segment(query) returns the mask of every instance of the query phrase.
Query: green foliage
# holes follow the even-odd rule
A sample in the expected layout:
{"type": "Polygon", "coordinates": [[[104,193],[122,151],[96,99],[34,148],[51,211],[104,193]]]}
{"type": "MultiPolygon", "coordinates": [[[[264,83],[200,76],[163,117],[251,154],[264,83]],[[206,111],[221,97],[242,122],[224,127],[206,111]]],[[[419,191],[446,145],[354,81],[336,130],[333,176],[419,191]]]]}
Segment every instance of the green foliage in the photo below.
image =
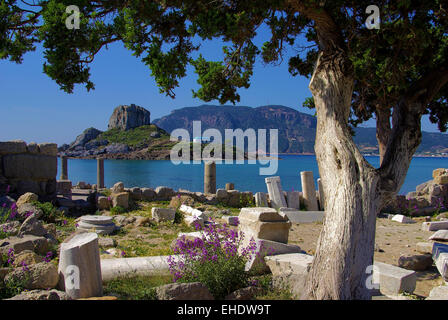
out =
{"type": "Polygon", "coordinates": [[[43,203],[36,201],[32,203],[32,204],[39,209],[42,210],[43,214],[41,218],[39,219],[44,221],[47,223],[55,223],[59,221],[59,220],[64,218],[62,212],[57,209],[52,203],[48,202],[43,203]]]}
{"type": "Polygon", "coordinates": [[[115,206],[117,207],[112,207],[110,210],[111,214],[116,215],[123,214],[127,212],[128,211],[124,208],[120,206],[115,206]]]}
{"type": "Polygon", "coordinates": [[[112,129],[102,133],[94,140],[98,140],[96,141],[106,140],[110,143],[120,143],[125,144],[131,147],[141,148],[149,144],[154,138],[150,138],[150,134],[154,132],[159,132],[161,135],[161,137],[156,139],[169,138],[169,135],[163,130],[158,128],[154,125],[146,125],[125,131],[117,129],[112,129]]]}
{"type": "Polygon", "coordinates": [[[54,223],[58,220],[62,218],[63,218],[63,216],[62,212],[57,209],[52,203],[48,202],[42,203],[38,201],[34,201],[32,204],[37,208],[41,210],[42,210],[43,213],[40,219],[48,223],[54,223]]]}
{"type": "Polygon", "coordinates": [[[289,70],[292,75],[311,76],[319,53],[330,50],[343,50],[349,60],[347,68],[355,80],[350,122],[355,125],[372,117],[379,107],[389,109],[396,106],[406,94],[413,95],[423,106],[422,113],[429,114],[431,121],[437,122],[441,130],[446,130],[448,118],[446,75],[448,62],[447,17],[445,0],[420,1],[403,1],[381,0],[373,2],[380,8],[381,19],[380,30],[368,30],[365,25],[367,6],[373,4],[371,0],[349,1],[344,0],[326,1],[315,0],[291,2],[280,0],[228,1],[191,0],[179,1],[112,1],[104,2],[80,0],[46,0],[34,5],[3,0],[0,4],[0,58],[21,62],[24,53],[33,49],[33,44],[38,41],[43,44],[45,57],[44,72],[57,82],[63,91],[72,92],[76,84],[84,84],[88,90],[95,88],[90,77],[90,66],[98,52],[109,44],[120,41],[149,67],[161,92],[175,98],[174,89],[179,86],[179,80],[185,76],[188,65],[194,66],[200,88],[193,92],[193,96],[208,101],[215,99],[234,103],[240,100],[238,89],[249,88],[255,62],[259,56],[265,63],[279,64],[288,48],[296,49],[297,54],[289,59],[289,70]],[[224,41],[222,61],[209,61],[197,53],[203,41],[216,38],[224,41]],[[64,24],[69,15],[65,10],[68,5],[77,5],[80,10],[80,30],[69,30],[64,24]],[[270,32],[260,45],[254,40],[261,25],[267,26],[270,32]]]}
{"type": "Polygon", "coordinates": [[[10,213],[8,209],[4,208],[0,208],[0,224],[1,224],[5,223],[10,215],[10,213]]]}
{"type": "Polygon", "coordinates": [[[181,212],[177,209],[176,209],[174,221],[175,224],[179,224],[183,222],[184,216],[182,212],[181,212]]]}
{"type": "MultiPolygon", "coordinates": [[[[252,239],[247,247],[241,247],[243,234],[230,229],[225,225],[222,228],[211,225],[204,228],[204,234],[201,239],[196,239],[192,241],[185,238],[178,239],[173,250],[177,257],[169,256],[168,261],[169,267],[174,281],[189,282],[200,282],[206,286],[215,299],[224,299],[227,295],[236,290],[247,286],[250,274],[245,269],[247,261],[258,254],[255,241],[252,239]]],[[[200,230],[201,228],[198,224],[196,229],[200,230]]]]}
{"type": "Polygon", "coordinates": [[[116,296],[121,300],[157,300],[155,289],[158,286],[170,283],[170,277],[166,276],[154,276],[150,277],[146,276],[137,276],[133,277],[129,277],[112,280],[105,283],[103,289],[105,295],[112,295],[116,296]]]}
{"type": "Polygon", "coordinates": [[[9,235],[9,234],[1,229],[0,230],[0,239],[4,239],[8,237],[9,235]]]}
{"type": "Polygon", "coordinates": [[[34,44],[36,40],[35,32],[38,21],[40,15],[39,11],[29,10],[25,10],[19,7],[17,3],[19,1],[4,0],[0,2],[0,59],[8,59],[13,62],[17,63],[21,63],[23,59],[23,55],[27,52],[35,50],[34,44]]]}
{"type": "Polygon", "coordinates": [[[29,280],[30,275],[27,273],[22,277],[16,277],[18,278],[11,277],[10,279],[2,281],[5,283],[1,284],[0,285],[0,299],[7,299],[19,294],[23,291],[24,291],[29,280]]]}
{"type": "Polygon", "coordinates": [[[254,199],[253,196],[240,194],[240,207],[255,207],[254,199]]]}
{"type": "Polygon", "coordinates": [[[225,296],[237,289],[246,287],[248,282],[248,273],[245,272],[245,266],[246,260],[240,256],[236,256],[229,259],[222,253],[217,255],[217,260],[213,262],[199,263],[201,262],[196,263],[193,269],[196,276],[187,277],[181,281],[187,282],[192,281],[198,281],[206,285],[212,295],[217,299],[224,299],[225,296]]]}
{"type": "MultiPolygon", "coordinates": [[[[14,276],[9,277],[7,280],[0,280],[0,299],[5,299],[10,298],[22,292],[26,287],[29,282],[30,278],[30,273],[27,265],[23,263],[21,272],[14,276]]],[[[0,260],[2,263],[2,267],[10,268],[10,272],[13,271],[13,264],[15,259],[14,254],[14,250],[10,249],[7,255],[3,254],[0,260]]]]}
{"type": "Polygon", "coordinates": [[[272,281],[272,274],[267,274],[269,275],[264,275],[252,280],[263,290],[255,296],[255,300],[293,300],[294,298],[290,289],[286,282],[282,287],[275,286],[274,288],[272,281]]]}

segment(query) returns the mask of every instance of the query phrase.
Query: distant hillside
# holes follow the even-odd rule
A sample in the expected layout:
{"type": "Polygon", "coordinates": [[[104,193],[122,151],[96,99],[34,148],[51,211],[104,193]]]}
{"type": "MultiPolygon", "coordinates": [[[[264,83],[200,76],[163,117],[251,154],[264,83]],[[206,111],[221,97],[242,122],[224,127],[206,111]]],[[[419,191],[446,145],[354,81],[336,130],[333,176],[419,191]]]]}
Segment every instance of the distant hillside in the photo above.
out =
{"type": "MultiPolygon", "coordinates": [[[[192,125],[194,120],[200,120],[202,124],[202,132],[211,127],[218,129],[224,137],[224,130],[238,128],[245,130],[249,128],[258,129],[279,129],[279,153],[314,153],[314,145],[316,130],[316,118],[288,107],[276,105],[263,106],[255,108],[244,106],[227,106],[203,105],[196,107],[187,107],[172,111],[172,113],[152,122],[169,133],[173,130],[179,128],[186,128],[192,137],[192,125]]],[[[439,154],[448,152],[448,135],[439,133],[430,133],[424,132],[422,143],[416,153],[423,154],[439,154]]],[[[375,133],[375,128],[356,128],[354,140],[364,153],[378,153],[378,148],[375,133]]]]}
{"type": "Polygon", "coordinates": [[[288,107],[282,106],[265,106],[254,108],[243,106],[224,106],[202,105],[204,106],[182,108],[174,111],[169,115],[156,120],[152,122],[169,133],[176,128],[186,128],[192,137],[192,133],[193,120],[200,120],[202,124],[202,132],[209,128],[217,128],[222,134],[224,138],[224,129],[235,129],[239,128],[245,130],[249,128],[258,129],[279,129],[279,152],[286,153],[314,153],[314,140],[316,128],[316,120],[313,116],[299,112],[288,107]]]}

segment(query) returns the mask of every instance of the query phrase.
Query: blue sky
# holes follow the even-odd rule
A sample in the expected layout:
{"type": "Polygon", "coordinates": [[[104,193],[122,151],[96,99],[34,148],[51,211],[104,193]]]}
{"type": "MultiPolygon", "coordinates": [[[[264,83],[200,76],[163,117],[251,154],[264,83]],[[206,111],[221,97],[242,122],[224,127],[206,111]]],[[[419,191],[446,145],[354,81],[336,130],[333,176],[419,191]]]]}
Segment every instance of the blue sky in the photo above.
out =
{"type": "MultiPolygon", "coordinates": [[[[96,57],[91,66],[91,77],[97,89],[87,92],[83,86],[77,86],[73,94],[67,94],[60,90],[57,84],[42,72],[44,61],[41,48],[25,55],[24,62],[20,65],[2,60],[0,62],[0,108],[1,114],[0,141],[19,139],[29,142],[55,142],[60,144],[72,142],[78,134],[88,127],[93,127],[106,131],[109,118],[114,108],[121,104],[136,104],[150,110],[152,121],[168,114],[173,110],[187,106],[194,106],[205,104],[201,100],[193,98],[191,90],[198,88],[196,75],[191,67],[176,92],[176,98],[172,99],[160,93],[147,67],[120,43],[110,44],[108,50],[103,49],[96,57]]],[[[257,61],[250,89],[240,90],[241,101],[236,105],[257,106],[271,104],[285,105],[302,112],[315,113],[301,106],[305,98],[311,96],[308,87],[308,79],[301,77],[293,77],[288,73],[287,59],[279,66],[265,66],[261,61],[257,61]]],[[[203,43],[201,53],[207,58],[217,60],[222,56],[222,42],[216,40],[203,43]]],[[[427,131],[438,132],[436,125],[431,124],[426,117],[423,121],[423,130],[427,131]]],[[[267,32],[262,30],[255,43],[259,44],[265,41],[267,32]]],[[[366,126],[374,126],[374,122],[368,122],[366,126]]],[[[219,104],[216,100],[209,104],[219,104]]]]}

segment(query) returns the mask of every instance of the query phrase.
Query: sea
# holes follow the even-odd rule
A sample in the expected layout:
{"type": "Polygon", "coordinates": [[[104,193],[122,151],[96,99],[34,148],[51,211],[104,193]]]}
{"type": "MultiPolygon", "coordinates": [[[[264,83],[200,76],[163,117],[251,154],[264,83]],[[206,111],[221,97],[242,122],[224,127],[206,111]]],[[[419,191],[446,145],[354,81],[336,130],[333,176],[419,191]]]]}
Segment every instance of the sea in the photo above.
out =
{"type": "MultiPolygon", "coordinates": [[[[184,189],[195,192],[203,190],[203,180],[204,164],[175,164],[168,160],[104,160],[105,186],[110,187],[117,182],[122,181],[127,188],[136,187],[147,187],[154,188],[158,186],[167,186],[175,190],[184,189]]],[[[217,188],[225,188],[226,183],[234,183],[236,189],[241,191],[268,192],[264,180],[268,176],[260,175],[260,169],[268,166],[258,163],[250,165],[247,161],[243,164],[216,164],[217,188]]],[[[281,155],[278,161],[278,171],[272,176],[280,176],[283,190],[288,191],[301,191],[300,171],[312,171],[315,179],[319,178],[319,172],[315,155],[281,155]]],[[[448,158],[434,157],[414,157],[412,161],[405,181],[399,193],[404,194],[415,190],[417,185],[432,179],[432,171],[437,168],[448,168],[448,158]]],[[[75,184],[80,181],[92,184],[96,183],[97,160],[87,159],[68,159],[68,178],[75,184]]],[[[379,157],[373,156],[366,156],[367,160],[375,167],[379,167],[379,157]]],[[[60,159],[58,159],[58,178],[60,175],[60,159]]]]}

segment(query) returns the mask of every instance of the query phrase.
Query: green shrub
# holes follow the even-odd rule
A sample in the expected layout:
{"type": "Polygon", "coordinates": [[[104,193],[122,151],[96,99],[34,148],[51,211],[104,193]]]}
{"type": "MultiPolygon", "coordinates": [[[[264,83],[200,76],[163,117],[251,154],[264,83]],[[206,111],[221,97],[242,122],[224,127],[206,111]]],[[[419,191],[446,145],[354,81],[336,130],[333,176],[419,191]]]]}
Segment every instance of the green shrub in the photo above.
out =
{"type": "Polygon", "coordinates": [[[25,286],[26,284],[29,280],[29,275],[26,276],[21,278],[12,278],[7,280],[9,281],[3,281],[4,283],[0,285],[0,300],[5,299],[7,299],[19,294],[23,291],[25,290],[25,286]]]}
{"type": "Polygon", "coordinates": [[[169,277],[165,276],[154,276],[150,277],[146,276],[136,276],[134,277],[129,277],[116,279],[109,281],[105,283],[103,288],[105,295],[116,295],[119,299],[128,300],[157,300],[155,287],[169,283],[170,283],[169,277]]]}
{"type": "MultiPolygon", "coordinates": [[[[7,280],[0,281],[0,300],[10,298],[20,293],[25,290],[26,286],[30,279],[30,275],[28,267],[25,263],[22,263],[22,268],[23,272],[19,276],[15,277],[11,277],[7,280]]],[[[7,255],[3,255],[1,261],[2,259],[2,267],[7,267],[12,271],[15,258],[14,251],[13,249],[10,249],[7,255]]]]}
{"type": "Polygon", "coordinates": [[[48,202],[43,203],[36,201],[32,203],[35,207],[39,208],[43,213],[42,217],[39,219],[44,221],[47,223],[55,223],[59,220],[63,218],[63,213],[56,208],[52,203],[48,202]]]}
{"type": "Polygon", "coordinates": [[[184,218],[183,214],[178,210],[176,210],[175,214],[174,223],[179,224],[183,222],[183,218],[184,218]]]}
{"type": "MultiPolygon", "coordinates": [[[[241,254],[239,254],[239,249],[243,238],[243,234],[230,229],[226,226],[218,227],[211,225],[205,229],[205,235],[200,239],[193,241],[183,238],[178,240],[173,252],[179,256],[179,258],[175,258],[171,255],[168,260],[170,272],[174,277],[174,281],[187,282],[192,282],[199,281],[205,285],[216,299],[224,299],[225,296],[238,289],[249,286],[248,281],[250,274],[245,271],[246,262],[256,253],[256,245],[254,241],[251,241],[248,247],[241,250],[241,254]]],[[[198,224],[197,229],[201,229],[198,224]]]]}
{"type": "Polygon", "coordinates": [[[126,213],[127,211],[126,209],[120,206],[117,206],[112,208],[111,207],[110,211],[112,214],[117,215],[126,213]]]}

